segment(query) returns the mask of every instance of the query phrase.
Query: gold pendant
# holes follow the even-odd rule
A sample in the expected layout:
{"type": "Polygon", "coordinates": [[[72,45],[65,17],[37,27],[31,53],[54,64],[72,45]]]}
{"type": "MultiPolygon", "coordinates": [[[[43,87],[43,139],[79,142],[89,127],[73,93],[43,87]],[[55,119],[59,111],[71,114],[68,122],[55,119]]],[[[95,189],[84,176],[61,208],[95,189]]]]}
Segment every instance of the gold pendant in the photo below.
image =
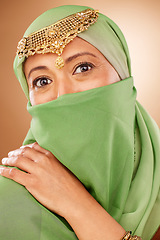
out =
{"type": "Polygon", "coordinates": [[[60,69],[64,66],[64,62],[63,58],[59,56],[56,60],[55,63],[55,67],[59,69],[60,69]]]}

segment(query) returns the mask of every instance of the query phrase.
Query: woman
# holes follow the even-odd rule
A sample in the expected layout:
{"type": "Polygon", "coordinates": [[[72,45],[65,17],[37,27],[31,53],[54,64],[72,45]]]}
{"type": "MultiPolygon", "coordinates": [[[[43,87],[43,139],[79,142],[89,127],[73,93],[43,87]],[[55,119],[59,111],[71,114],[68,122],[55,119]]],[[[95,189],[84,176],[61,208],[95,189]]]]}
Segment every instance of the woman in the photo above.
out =
{"type": "Polygon", "coordinates": [[[63,6],[47,11],[35,20],[28,29],[19,44],[14,66],[16,74],[29,101],[28,110],[32,117],[31,127],[22,147],[9,153],[7,158],[3,158],[0,171],[3,176],[0,187],[3,212],[3,220],[0,236],[6,239],[63,239],[111,239],[140,239],[125,230],[132,230],[133,234],[140,236],[144,239],[151,239],[159,225],[159,207],[158,197],[160,181],[159,171],[160,167],[160,147],[159,128],[136,100],[136,93],[131,75],[130,60],[126,42],[119,28],[107,17],[87,7],[75,6],[63,6]],[[15,213],[18,218],[19,226],[13,225],[15,213]],[[8,232],[4,231],[7,220],[8,232]],[[8,211],[8,200],[12,203],[8,211]],[[7,178],[14,180],[15,182],[5,179],[7,178]],[[14,182],[20,183],[23,187],[14,182]]]}

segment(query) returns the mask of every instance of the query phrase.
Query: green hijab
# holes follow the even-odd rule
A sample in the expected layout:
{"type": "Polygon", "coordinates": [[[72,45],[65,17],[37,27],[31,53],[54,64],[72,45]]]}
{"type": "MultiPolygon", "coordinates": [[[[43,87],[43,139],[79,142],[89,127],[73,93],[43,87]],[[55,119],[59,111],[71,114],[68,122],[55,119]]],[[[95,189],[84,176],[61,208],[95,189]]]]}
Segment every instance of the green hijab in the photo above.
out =
{"type": "MultiPolygon", "coordinates": [[[[123,80],[114,84],[89,90],[82,92],[63,95],[53,101],[35,106],[31,106],[30,100],[27,107],[29,112],[32,116],[31,126],[23,144],[28,144],[37,141],[39,145],[53,153],[66,167],[70,169],[85,186],[90,193],[103,207],[112,216],[127,230],[131,230],[136,234],[143,237],[143,239],[148,240],[153,236],[159,225],[160,200],[158,196],[160,181],[160,141],[159,130],[157,125],[143,108],[136,100],[136,92],[131,75],[130,60],[127,45],[123,36],[119,28],[109,19],[101,13],[97,22],[86,31],[78,35],[99,49],[114,67],[123,80]]],[[[0,209],[2,217],[0,221],[0,238],[7,240],[14,239],[19,240],[35,239],[33,240],[65,239],[72,240],[77,238],[70,226],[65,220],[47,209],[35,200],[24,187],[8,179],[1,177],[0,188],[1,195],[0,202],[0,209]]],[[[25,33],[25,36],[35,31],[51,24],[69,15],[87,8],[79,6],[62,6],[48,11],[43,14],[34,21],[25,33]]],[[[22,66],[24,59],[19,60],[16,56],[14,66],[15,72],[27,97],[28,97],[28,90],[22,66]]]]}

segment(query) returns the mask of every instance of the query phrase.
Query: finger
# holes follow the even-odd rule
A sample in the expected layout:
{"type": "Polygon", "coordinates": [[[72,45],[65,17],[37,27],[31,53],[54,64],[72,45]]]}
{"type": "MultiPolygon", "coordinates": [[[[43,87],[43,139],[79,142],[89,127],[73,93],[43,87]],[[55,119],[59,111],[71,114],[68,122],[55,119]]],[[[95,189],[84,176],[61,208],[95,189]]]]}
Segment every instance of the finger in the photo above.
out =
{"type": "Polygon", "coordinates": [[[23,147],[25,148],[21,148],[11,152],[11,153],[8,154],[10,158],[11,157],[22,156],[26,158],[28,158],[35,162],[40,162],[44,160],[44,161],[48,160],[46,159],[47,157],[44,153],[40,152],[39,151],[34,149],[35,148],[27,147],[23,147]]]}
{"type": "MultiPolygon", "coordinates": [[[[38,151],[47,155],[49,155],[50,152],[47,150],[43,148],[36,142],[33,144],[32,143],[32,148],[38,151]]],[[[52,154],[52,153],[51,152],[51,154],[52,154]]]]}
{"type": "Polygon", "coordinates": [[[0,175],[13,180],[18,183],[24,186],[28,185],[27,184],[30,180],[30,174],[23,172],[15,168],[1,167],[0,168],[0,175]]]}
{"type": "Polygon", "coordinates": [[[18,155],[22,154],[23,150],[21,150],[27,147],[28,147],[32,148],[35,143],[34,141],[34,143],[22,146],[18,149],[16,149],[12,151],[11,150],[8,154],[9,157],[16,155],[15,154],[17,155],[20,154],[18,155]]]}
{"type": "Polygon", "coordinates": [[[17,149],[12,151],[11,150],[8,154],[8,158],[9,157],[15,156],[15,154],[19,155],[18,154],[20,155],[22,151],[20,150],[22,149],[17,149]]]}
{"type": "MultiPolygon", "coordinates": [[[[54,157],[55,158],[53,154],[49,151],[43,148],[36,142],[32,143],[34,144],[27,145],[27,146],[32,148],[38,151],[39,152],[43,153],[44,154],[48,157],[51,158],[49,157],[54,157]]],[[[25,148],[25,146],[20,147],[23,148],[25,148]]]]}
{"type": "Polygon", "coordinates": [[[26,147],[35,149],[36,150],[40,152],[46,154],[44,155],[50,156],[51,154],[53,155],[51,152],[43,148],[36,142],[34,142],[34,143],[22,146],[20,148],[13,151],[10,151],[8,154],[9,157],[17,155],[23,154],[23,150],[21,150],[26,148],[26,147]]]}
{"type": "Polygon", "coordinates": [[[23,145],[19,148],[29,147],[32,148],[32,147],[36,142],[33,143],[25,145],[23,145]]]}
{"type": "Polygon", "coordinates": [[[32,160],[19,155],[20,156],[5,158],[2,159],[2,164],[8,166],[20,168],[22,170],[29,173],[33,173],[35,171],[35,167],[38,167],[36,166],[35,166],[35,162],[32,161],[32,160]]]}

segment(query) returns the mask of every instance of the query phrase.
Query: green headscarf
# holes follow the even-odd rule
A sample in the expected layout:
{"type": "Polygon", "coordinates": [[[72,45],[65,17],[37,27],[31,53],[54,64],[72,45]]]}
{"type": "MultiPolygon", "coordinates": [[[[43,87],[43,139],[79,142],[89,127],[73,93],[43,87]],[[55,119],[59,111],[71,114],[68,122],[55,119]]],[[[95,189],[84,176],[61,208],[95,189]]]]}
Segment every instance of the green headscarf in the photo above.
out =
{"type": "MultiPolygon", "coordinates": [[[[160,182],[160,139],[158,127],[148,114],[136,100],[136,92],[131,75],[129,54],[126,42],[119,28],[109,19],[101,13],[97,22],[79,36],[92,44],[103,53],[124,80],[110,85],[89,90],[82,92],[63,95],[53,101],[35,106],[31,106],[30,101],[28,104],[28,110],[32,117],[31,127],[23,144],[28,144],[36,141],[44,148],[50,151],[68,168],[74,173],[85,186],[90,193],[106,210],[111,215],[127,230],[131,230],[136,234],[143,237],[144,240],[149,240],[158,228],[159,222],[160,201],[158,197],[160,182]]],[[[51,212],[35,200],[24,187],[8,179],[1,178],[0,189],[1,194],[0,203],[0,209],[3,221],[0,219],[0,238],[7,240],[14,239],[18,240],[25,239],[23,240],[35,239],[33,240],[65,239],[72,240],[77,238],[72,229],[64,219],[51,212]]],[[[74,6],[63,6],[58,8],[52,9],[41,15],[28,29],[25,34],[26,35],[51,24],[67,16],[79,11],[83,10],[88,7],[74,6]]],[[[22,68],[23,59],[19,60],[16,56],[14,67],[17,76],[27,97],[28,97],[28,91],[25,77],[22,68]]]]}
{"type": "MultiPolygon", "coordinates": [[[[115,23],[111,20],[102,14],[100,12],[97,22],[88,28],[88,30],[77,35],[87,41],[97,48],[107,59],[111,64],[115,68],[122,79],[124,79],[131,76],[130,58],[128,48],[124,37],[121,31],[115,23]]],[[[89,7],[73,5],[67,5],[56,8],[51,9],[39,16],[29,27],[25,33],[24,37],[34,32],[52,24],[63,18],[67,16],[84,10],[89,7]]],[[[21,60],[16,55],[14,66],[15,73],[27,97],[28,97],[28,88],[23,71],[22,63],[24,60],[24,56],[21,60]]]]}

